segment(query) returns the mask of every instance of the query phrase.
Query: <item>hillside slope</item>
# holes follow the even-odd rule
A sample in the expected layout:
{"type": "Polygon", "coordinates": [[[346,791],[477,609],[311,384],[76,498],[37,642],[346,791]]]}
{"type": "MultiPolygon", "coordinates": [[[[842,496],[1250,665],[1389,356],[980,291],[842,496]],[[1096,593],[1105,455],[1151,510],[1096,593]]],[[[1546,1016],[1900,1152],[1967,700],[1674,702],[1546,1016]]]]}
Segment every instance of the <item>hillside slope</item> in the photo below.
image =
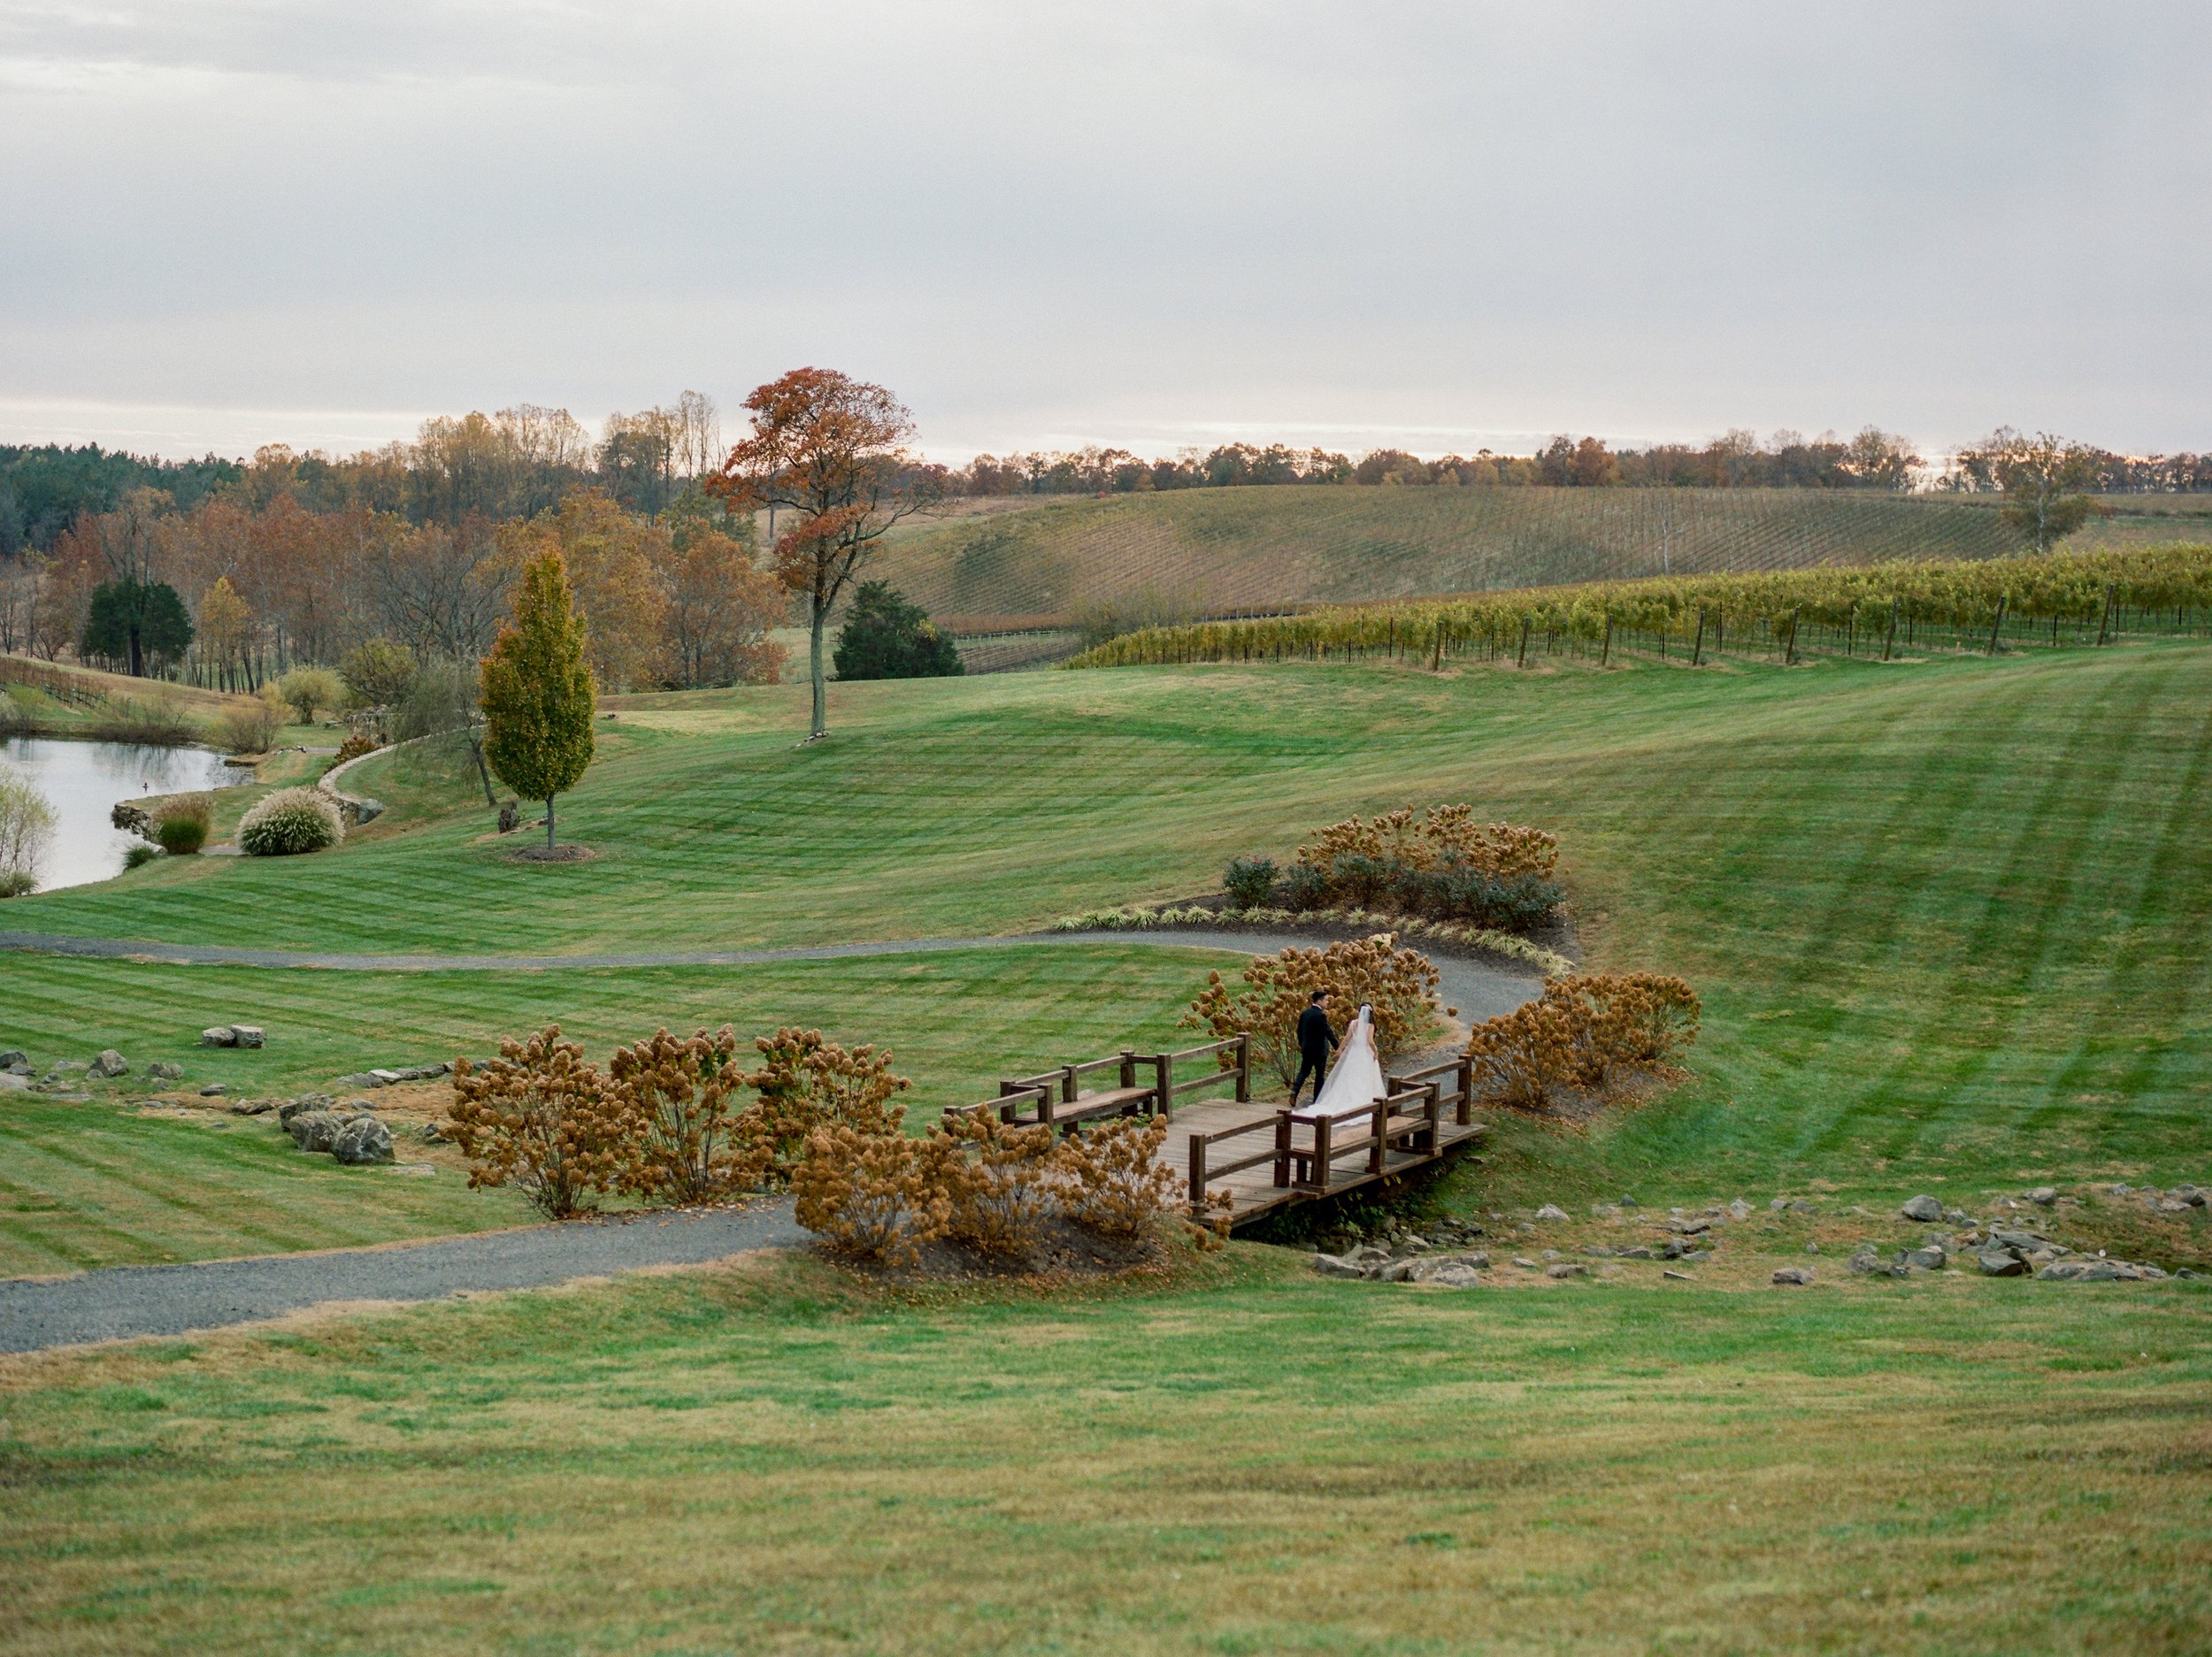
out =
{"type": "Polygon", "coordinates": [[[1683,572],[1749,571],[1909,557],[1989,558],[2017,548],[1993,510],[1950,500],[1804,491],[1516,488],[1246,488],[1045,501],[1025,510],[943,521],[904,536],[887,548],[875,572],[955,629],[1049,624],[1086,608],[1148,590],[1179,599],[1196,614],[1214,614],[1683,572]]]}

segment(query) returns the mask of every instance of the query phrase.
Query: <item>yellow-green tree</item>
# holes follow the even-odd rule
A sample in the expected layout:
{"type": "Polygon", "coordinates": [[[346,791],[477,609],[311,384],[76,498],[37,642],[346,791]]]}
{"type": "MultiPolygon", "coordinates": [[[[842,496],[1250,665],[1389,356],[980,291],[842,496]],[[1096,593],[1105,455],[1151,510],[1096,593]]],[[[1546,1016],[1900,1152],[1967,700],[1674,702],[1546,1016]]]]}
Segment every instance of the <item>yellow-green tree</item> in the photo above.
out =
{"type": "Polygon", "coordinates": [[[525,798],[545,801],[548,850],[555,845],[555,797],[580,781],[593,756],[596,688],[588,658],[588,641],[560,555],[549,548],[525,564],[516,595],[513,621],[504,625],[481,668],[481,702],[486,722],[484,755],[495,775],[525,798]]]}

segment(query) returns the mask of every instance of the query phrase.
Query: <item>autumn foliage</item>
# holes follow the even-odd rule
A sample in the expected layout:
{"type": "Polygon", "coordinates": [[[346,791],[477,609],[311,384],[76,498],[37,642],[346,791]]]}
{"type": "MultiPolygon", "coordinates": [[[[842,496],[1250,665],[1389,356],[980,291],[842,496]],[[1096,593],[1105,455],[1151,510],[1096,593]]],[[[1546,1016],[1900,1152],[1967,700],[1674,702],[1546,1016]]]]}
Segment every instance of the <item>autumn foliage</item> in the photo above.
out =
{"type": "Polygon", "coordinates": [[[1242,991],[1233,991],[1216,970],[1181,1021],[1183,1025],[1209,1030],[1217,1039],[1248,1033],[1254,1062],[1271,1067],[1287,1087],[1294,1078],[1298,1062],[1296,1024],[1314,990],[1322,990],[1329,1021],[1340,1031],[1349,1024],[1363,1003],[1371,1004],[1379,1055],[1385,1062],[1414,1048],[1438,1026],[1440,975],[1431,961],[1416,950],[1397,948],[1394,934],[1380,933],[1364,940],[1339,942],[1319,948],[1290,947],[1275,955],[1256,957],[1244,969],[1242,991]]]}
{"type": "Polygon", "coordinates": [[[557,1024],[524,1040],[503,1039],[499,1056],[479,1068],[464,1056],[454,1062],[454,1101],[443,1129],[469,1161],[471,1188],[514,1185],[549,1218],[567,1218],[588,1205],[593,1194],[616,1189],[633,1154],[627,1109],[580,1045],[562,1039],[557,1024]]]}
{"type": "Polygon", "coordinates": [[[824,1129],[842,1128],[869,1138],[897,1132],[903,1111],[888,1102],[911,1084],[890,1070],[891,1052],[867,1046],[849,1049],[825,1039],[818,1030],[784,1027],[754,1042],[763,1062],[746,1079],[760,1094],[745,1129],[759,1150],[762,1177],[773,1185],[788,1184],[805,1156],[810,1137],[824,1129]]]}
{"type": "Polygon", "coordinates": [[[1574,975],[1548,982],[1540,998],[1474,1028],[1468,1046],[1476,1097],[1506,1107],[1536,1112],[1555,1106],[1569,1091],[1599,1096],[1639,1076],[1667,1073],[1676,1055],[1694,1040],[1700,1023],[1701,1003],[1688,984],[1679,978],[1647,973],[1574,975]]]}
{"type": "Polygon", "coordinates": [[[744,1091],[749,1077],[738,1060],[738,1039],[726,1024],[710,1037],[703,1029],[687,1039],[675,1038],[664,1027],[650,1039],[617,1051],[610,1066],[611,1083],[624,1107],[626,1150],[620,1184],[626,1191],[680,1204],[703,1204],[758,1186],[765,1163],[765,1151],[748,1116],[744,1091]]]}

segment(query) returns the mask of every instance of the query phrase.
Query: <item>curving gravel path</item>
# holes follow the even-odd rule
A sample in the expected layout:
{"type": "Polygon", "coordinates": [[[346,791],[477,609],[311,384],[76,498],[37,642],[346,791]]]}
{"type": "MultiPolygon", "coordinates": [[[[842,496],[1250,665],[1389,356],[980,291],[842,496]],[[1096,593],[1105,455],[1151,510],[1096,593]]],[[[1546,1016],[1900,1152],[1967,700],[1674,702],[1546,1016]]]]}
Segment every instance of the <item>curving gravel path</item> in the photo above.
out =
{"type": "MultiPolygon", "coordinates": [[[[213,945],[185,945],[0,930],[0,948],[81,957],[135,960],[173,964],[230,965],[365,971],[503,971],[690,966],[736,966],[1018,947],[1038,947],[1104,942],[1263,954],[1317,941],[1300,933],[1172,928],[1156,932],[1097,931],[952,939],[921,939],[754,949],[547,955],[381,955],[266,949],[213,945]]],[[[1520,970],[1434,954],[1447,1004],[1458,1008],[1463,1019],[1485,1018],[1511,1010],[1532,997],[1540,987],[1540,974],[1532,967],[1520,970]]]]}
{"type": "Polygon", "coordinates": [[[170,1336],[263,1320],[328,1302],[427,1300],[465,1291],[527,1289],[659,1265],[705,1263],[748,1250],[794,1245],[804,1239],[784,1198],[741,1208],[570,1222],[417,1243],[166,1266],[111,1268],[60,1278],[0,1280],[0,1354],[145,1336],[170,1336]]]}

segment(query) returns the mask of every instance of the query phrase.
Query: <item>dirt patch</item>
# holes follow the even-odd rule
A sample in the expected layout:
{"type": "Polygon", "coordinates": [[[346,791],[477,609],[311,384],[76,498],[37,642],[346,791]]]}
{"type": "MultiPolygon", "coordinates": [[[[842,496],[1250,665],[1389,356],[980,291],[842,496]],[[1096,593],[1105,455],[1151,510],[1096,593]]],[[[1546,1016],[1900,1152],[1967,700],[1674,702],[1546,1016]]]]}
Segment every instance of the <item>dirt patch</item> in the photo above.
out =
{"type": "Polygon", "coordinates": [[[524,848],[506,854],[507,861],[524,863],[547,863],[555,864],[584,863],[595,859],[598,855],[594,849],[580,845],[568,844],[549,848],[541,846],[524,848]]]}

